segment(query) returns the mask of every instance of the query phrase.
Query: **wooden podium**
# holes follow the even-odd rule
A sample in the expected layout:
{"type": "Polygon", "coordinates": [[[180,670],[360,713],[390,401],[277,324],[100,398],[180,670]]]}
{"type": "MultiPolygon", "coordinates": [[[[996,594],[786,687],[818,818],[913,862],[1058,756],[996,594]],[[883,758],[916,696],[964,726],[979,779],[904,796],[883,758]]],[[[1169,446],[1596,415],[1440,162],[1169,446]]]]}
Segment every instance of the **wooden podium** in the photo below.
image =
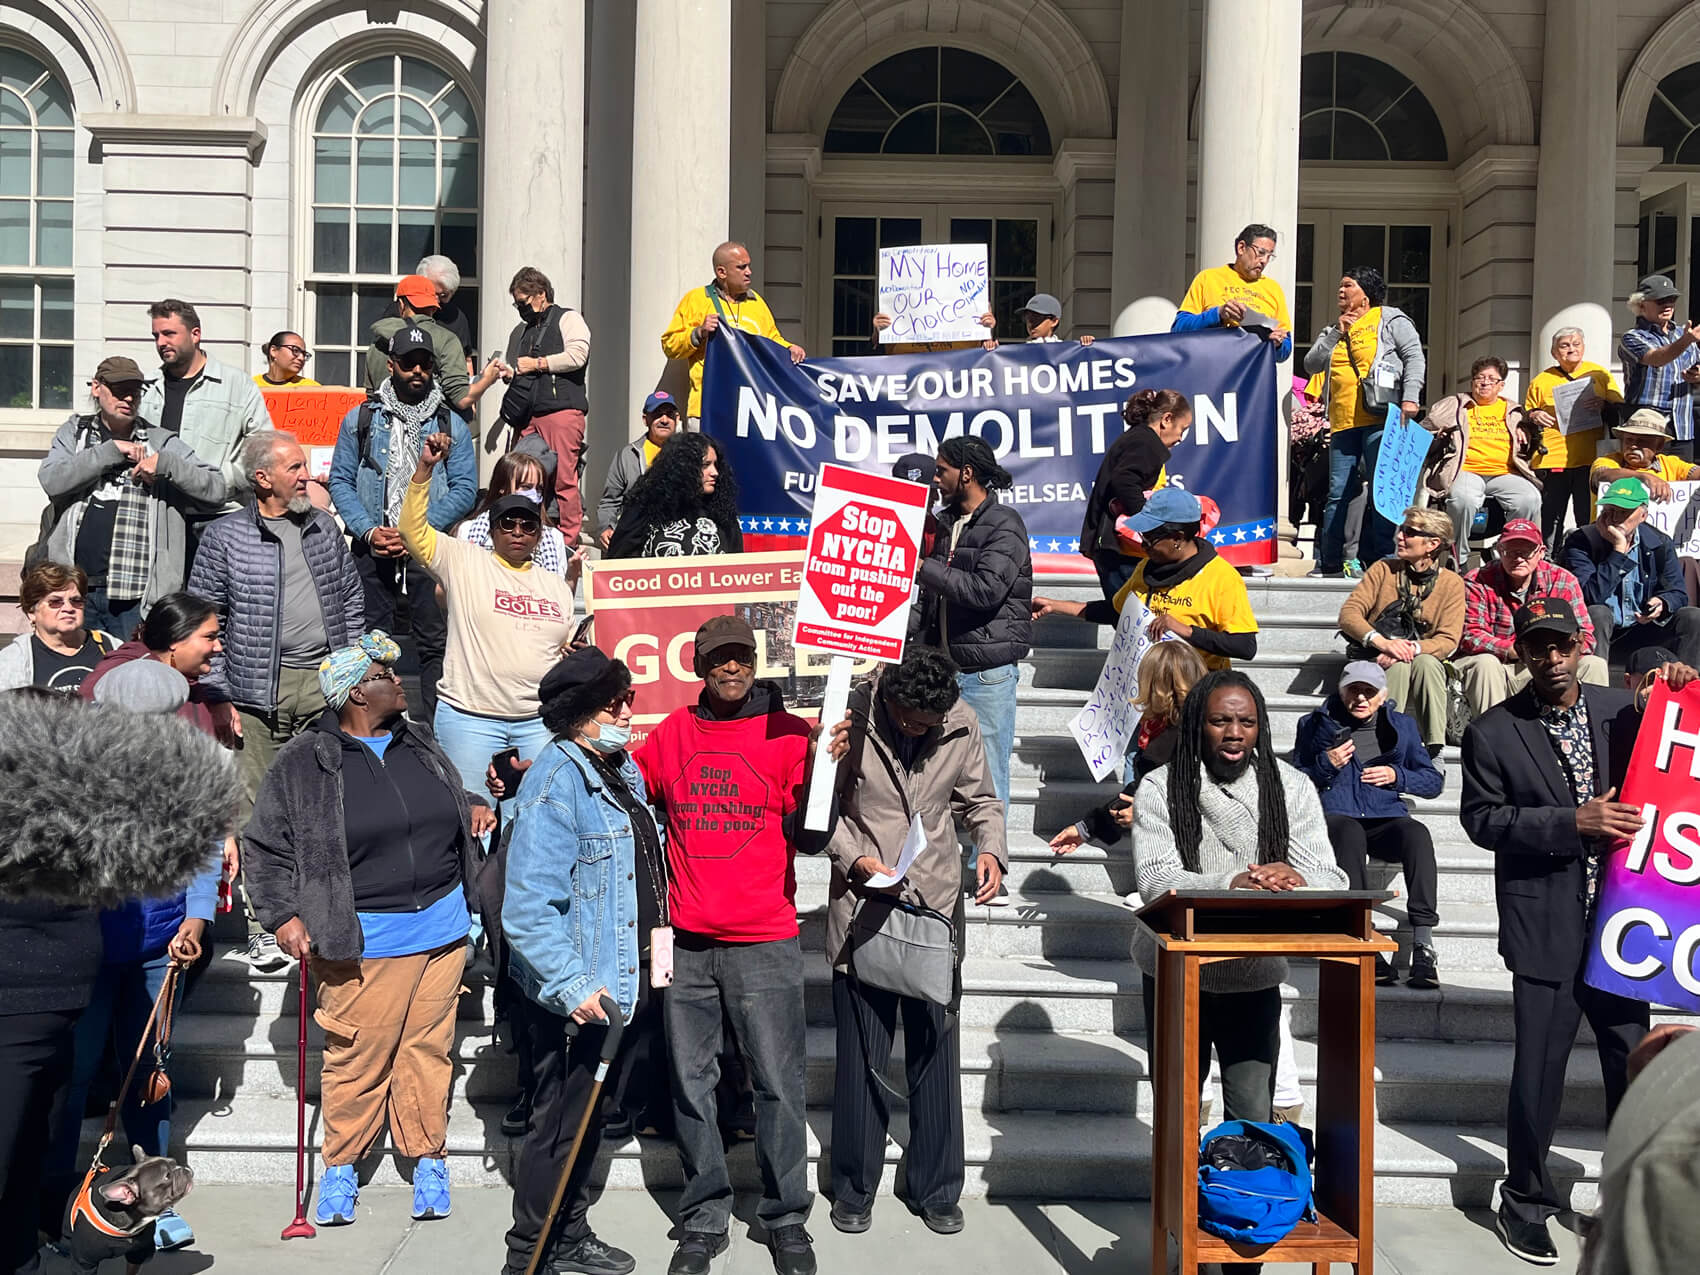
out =
{"type": "Polygon", "coordinates": [[[1167,1271],[1167,1237],[1172,1234],[1179,1245],[1181,1275],[1196,1275],[1199,1263],[1261,1261],[1311,1263],[1317,1275],[1326,1275],[1329,1262],[1350,1263],[1363,1275],[1373,1270],[1374,1076],[1375,1037],[1374,955],[1396,951],[1398,944],[1373,929],[1371,906],[1394,896],[1384,891],[1169,891],[1144,906],[1137,915],[1157,941],[1155,1041],[1150,1043],[1154,1109],[1151,1271],[1167,1271]],[[1302,1222],[1278,1244],[1260,1247],[1231,1244],[1199,1229],[1197,1180],[1201,1067],[1199,1040],[1200,972],[1206,963],[1252,956],[1317,958],[1319,968],[1318,1058],[1314,1126],[1317,1157],[1314,1180],[1315,1222],[1302,1222]]]}

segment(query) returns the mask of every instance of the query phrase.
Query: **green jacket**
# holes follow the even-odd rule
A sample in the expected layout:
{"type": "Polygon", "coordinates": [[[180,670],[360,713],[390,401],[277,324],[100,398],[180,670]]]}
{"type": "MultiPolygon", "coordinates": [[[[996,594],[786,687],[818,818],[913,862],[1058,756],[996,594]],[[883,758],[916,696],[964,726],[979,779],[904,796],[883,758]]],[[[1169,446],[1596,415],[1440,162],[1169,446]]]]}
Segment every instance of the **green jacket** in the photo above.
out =
{"type": "Polygon", "coordinates": [[[446,400],[455,411],[469,393],[469,379],[466,372],[466,354],[462,343],[452,332],[429,316],[415,315],[411,320],[400,317],[386,317],[375,321],[370,328],[372,343],[366,357],[364,388],[370,393],[375,392],[380,382],[389,375],[388,358],[389,343],[394,334],[411,324],[425,332],[432,344],[435,356],[433,374],[446,400]]]}

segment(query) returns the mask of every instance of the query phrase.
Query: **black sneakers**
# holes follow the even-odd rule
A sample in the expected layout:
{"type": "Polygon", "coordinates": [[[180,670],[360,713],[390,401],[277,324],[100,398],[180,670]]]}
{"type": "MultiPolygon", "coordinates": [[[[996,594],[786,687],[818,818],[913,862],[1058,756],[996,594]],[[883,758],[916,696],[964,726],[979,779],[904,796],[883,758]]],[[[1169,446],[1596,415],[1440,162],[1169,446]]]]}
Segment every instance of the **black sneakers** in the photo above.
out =
{"type": "Polygon", "coordinates": [[[591,1234],[572,1247],[559,1247],[544,1268],[548,1275],[629,1275],[636,1269],[636,1261],[632,1255],[613,1247],[591,1234]]]}
{"type": "Polygon", "coordinates": [[[1377,953],[1375,957],[1375,970],[1374,981],[1377,986],[1388,986],[1397,984],[1398,977],[1395,969],[1384,953],[1377,953]]]}
{"type": "Polygon", "coordinates": [[[1535,1265],[1550,1266],[1558,1264],[1559,1256],[1544,1221],[1539,1223],[1524,1221],[1511,1216],[1502,1205],[1496,1217],[1496,1232],[1509,1252],[1523,1260],[1535,1265]]]}
{"type": "Polygon", "coordinates": [[[804,1227],[800,1225],[791,1225],[778,1228],[770,1232],[768,1242],[776,1275],[816,1275],[817,1267],[816,1258],[812,1248],[812,1239],[804,1227]]]}
{"type": "Polygon", "coordinates": [[[685,1233],[677,1245],[668,1267],[668,1275],[708,1275],[712,1259],[725,1251],[728,1246],[728,1236],[726,1232],[714,1233],[690,1231],[685,1233]]]}
{"type": "Polygon", "coordinates": [[[1411,988],[1423,990],[1433,990],[1439,987],[1436,952],[1432,946],[1418,944],[1413,948],[1407,984],[1411,988]]]}

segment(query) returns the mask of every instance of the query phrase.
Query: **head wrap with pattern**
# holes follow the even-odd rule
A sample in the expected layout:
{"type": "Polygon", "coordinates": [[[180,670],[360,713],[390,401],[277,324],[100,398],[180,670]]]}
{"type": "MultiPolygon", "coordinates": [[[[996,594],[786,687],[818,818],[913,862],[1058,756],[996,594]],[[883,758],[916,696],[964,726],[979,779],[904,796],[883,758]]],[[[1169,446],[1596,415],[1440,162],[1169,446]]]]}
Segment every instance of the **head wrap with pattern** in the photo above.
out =
{"type": "Polygon", "coordinates": [[[340,709],[345,705],[353,688],[364,678],[368,666],[373,663],[392,665],[400,658],[400,647],[382,630],[372,630],[352,644],[331,652],[320,664],[318,674],[320,689],[329,707],[340,709]]]}

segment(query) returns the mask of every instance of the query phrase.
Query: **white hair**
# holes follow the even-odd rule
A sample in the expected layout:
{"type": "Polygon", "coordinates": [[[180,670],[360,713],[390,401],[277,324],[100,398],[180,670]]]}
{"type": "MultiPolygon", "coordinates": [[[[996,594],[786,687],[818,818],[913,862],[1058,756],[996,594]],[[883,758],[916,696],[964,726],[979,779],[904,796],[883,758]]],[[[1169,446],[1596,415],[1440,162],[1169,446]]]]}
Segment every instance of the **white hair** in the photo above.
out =
{"type": "Polygon", "coordinates": [[[251,434],[243,441],[240,452],[241,475],[240,482],[242,489],[250,492],[255,489],[254,476],[258,470],[270,468],[274,464],[278,451],[285,445],[298,445],[298,440],[293,433],[275,430],[262,430],[251,434]]]}
{"type": "Polygon", "coordinates": [[[1556,349],[1559,342],[1572,337],[1585,338],[1585,334],[1582,328],[1575,326],[1568,326],[1556,330],[1553,334],[1549,348],[1551,352],[1556,353],[1556,349]]]}
{"type": "Polygon", "coordinates": [[[416,273],[425,276],[451,296],[458,290],[461,284],[461,277],[459,269],[449,257],[437,253],[421,258],[416,267],[416,273]]]}
{"type": "Polygon", "coordinates": [[[1637,318],[1641,318],[1641,306],[1647,299],[1647,294],[1643,291],[1634,291],[1629,296],[1626,304],[1630,313],[1637,318]]]}

